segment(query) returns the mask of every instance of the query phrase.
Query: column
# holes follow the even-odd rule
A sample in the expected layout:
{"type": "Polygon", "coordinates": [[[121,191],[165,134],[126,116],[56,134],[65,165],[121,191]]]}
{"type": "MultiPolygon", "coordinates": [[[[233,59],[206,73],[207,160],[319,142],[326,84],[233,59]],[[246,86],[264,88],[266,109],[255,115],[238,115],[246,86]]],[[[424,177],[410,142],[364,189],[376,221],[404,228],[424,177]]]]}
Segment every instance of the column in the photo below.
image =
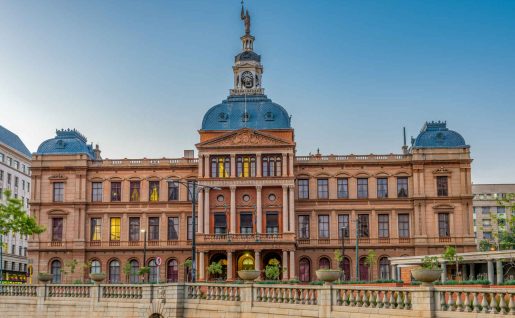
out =
{"type": "Polygon", "coordinates": [[[209,177],[210,176],[209,171],[210,166],[209,157],[207,154],[205,157],[204,155],[204,173],[205,177],[209,177]]]}
{"type": "Polygon", "coordinates": [[[199,281],[203,281],[205,280],[204,273],[205,275],[204,266],[204,252],[202,251],[200,252],[199,253],[198,267],[197,274],[199,275],[198,278],[199,281]]]}
{"type": "Polygon", "coordinates": [[[283,249],[282,261],[283,273],[282,279],[283,277],[283,281],[285,281],[289,279],[288,276],[289,276],[288,267],[288,251],[284,250],[283,249]]]}
{"type": "Polygon", "coordinates": [[[294,176],[294,155],[295,154],[291,153],[289,155],[289,176],[294,176]]]}
{"type": "MultiPolygon", "coordinates": [[[[255,270],[261,271],[261,263],[260,252],[261,251],[257,250],[255,252],[255,270]]],[[[261,277],[258,277],[258,281],[260,278],[261,277]]]]}
{"type": "Polygon", "coordinates": [[[204,231],[204,200],[203,189],[196,188],[198,189],[198,200],[197,204],[198,208],[198,233],[203,233],[204,231]]]}
{"type": "Polygon", "coordinates": [[[442,283],[446,282],[447,277],[447,273],[446,262],[442,262],[441,265],[442,272],[441,275],[441,281],[442,283]]]}
{"type": "Polygon", "coordinates": [[[289,255],[290,259],[290,267],[289,265],[290,271],[290,279],[292,279],[296,278],[295,265],[295,260],[294,251],[290,251],[289,255]]]}
{"type": "Polygon", "coordinates": [[[488,276],[488,280],[493,284],[495,283],[494,269],[493,260],[488,260],[487,263],[488,276]]]}
{"type": "Polygon", "coordinates": [[[230,177],[235,178],[233,177],[237,177],[236,174],[236,156],[235,154],[231,154],[230,157],[230,165],[231,163],[230,172],[230,177]]]}
{"type": "Polygon", "coordinates": [[[236,233],[236,186],[231,186],[230,188],[231,196],[230,201],[231,199],[230,206],[230,234],[232,234],[236,233]]]}
{"type": "Polygon", "coordinates": [[[392,265],[391,270],[392,279],[395,280],[399,279],[397,277],[397,265],[392,265]]]}
{"type": "Polygon", "coordinates": [[[233,279],[233,255],[232,251],[227,251],[227,279],[228,281],[232,281],[233,279]]]}
{"type": "Polygon", "coordinates": [[[474,280],[475,278],[475,264],[473,263],[471,264],[470,265],[470,276],[471,280],[474,280]]]}
{"type": "Polygon", "coordinates": [[[203,197],[204,201],[204,234],[209,234],[210,232],[210,205],[209,188],[205,188],[204,190],[205,196],[203,197]]]}
{"type": "Polygon", "coordinates": [[[256,155],[256,176],[258,177],[262,177],[262,169],[261,154],[259,153],[257,154],[256,155]]]}
{"type": "Polygon", "coordinates": [[[295,189],[293,185],[290,185],[288,189],[289,189],[289,231],[291,232],[295,232],[295,210],[294,206],[295,198],[295,189]]]}
{"type": "Polygon", "coordinates": [[[198,174],[200,178],[204,177],[204,159],[203,155],[199,155],[198,161],[199,163],[198,174]]]}
{"type": "Polygon", "coordinates": [[[256,194],[257,192],[256,199],[256,226],[256,232],[259,234],[263,232],[262,229],[262,218],[263,220],[262,213],[262,195],[261,197],[262,191],[262,186],[256,186],[256,194]]]}
{"type": "Polygon", "coordinates": [[[288,175],[287,166],[288,168],[287,159],[287,154],[282,154],[282,176],[286,176],[288,175]]]}
{"type": "Polygon", "coordinates": [[[503,283],[503,267],[502,260],[497,260],[496,263],[497,280],[496,283],[498,285],[502,283],[503,283]]]}
{"type": "Polygon", "coordinates": [[[282,203],[283,209],[282,213],[283,233],[287,232],[288,230],[288,187],[287,185],[283,185],[283,196],[282,203]]]}

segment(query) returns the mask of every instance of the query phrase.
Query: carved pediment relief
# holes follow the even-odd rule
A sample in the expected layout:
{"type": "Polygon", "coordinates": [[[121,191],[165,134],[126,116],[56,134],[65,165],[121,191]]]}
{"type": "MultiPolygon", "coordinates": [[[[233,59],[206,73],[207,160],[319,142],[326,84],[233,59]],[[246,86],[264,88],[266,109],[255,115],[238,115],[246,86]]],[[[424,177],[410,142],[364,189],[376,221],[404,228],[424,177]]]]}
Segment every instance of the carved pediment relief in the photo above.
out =
{"type": "Polygon", "coordinates": [[[440,175],[450,175],[451,173],[451,171],[446,168],[442,166],[442,167],[439,168],[435,170],[433,170],[433,174],[440,175]]]}
{"type": "Polygon", "coordinates": [[[67,178],[67,177],[61,174],[55,174],[57,175],[52,175],[47,179],[52,180],[66,180],[67,178]]]}
{"type": "Polygon", "coordinates": [[[443,210],[450,211],[454,210],[454,206],[450,204],[437,204],[433,206],[433,210],[435,210],[435,212],[441,211],[443,210]]]}
{"type": "Polygon", "coordinates": [[[214,139],[206,141],[202,143],[197,144],[197,148],[212,147],[226,147],[271,146],[292,146],[293,143],[278,137],[269,134],[254,130],[246,128],[237,131],[226,134],[214,139]]]}
{"type": "Polygon", "coordinates": [[[69,213],[68,211],[58,210],[52,210],[47,213],[50,216],[57,216],[62,215],[60,216],[68,215],[69,213]]]}

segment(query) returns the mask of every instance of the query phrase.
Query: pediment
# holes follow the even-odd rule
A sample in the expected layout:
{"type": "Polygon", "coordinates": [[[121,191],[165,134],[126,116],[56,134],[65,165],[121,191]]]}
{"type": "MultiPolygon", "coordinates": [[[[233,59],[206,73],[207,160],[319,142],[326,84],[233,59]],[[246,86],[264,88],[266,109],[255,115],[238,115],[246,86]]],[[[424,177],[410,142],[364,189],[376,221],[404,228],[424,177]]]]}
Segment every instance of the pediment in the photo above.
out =
{"type": "Polygon", "coordinates": [[[294,144],[287,140],[259,131],[247,128],[243,128],[236,131],[233,131],[213,139],[197,144],[197,148],[227,147],[258,147],[293,146],[294,144]]]}

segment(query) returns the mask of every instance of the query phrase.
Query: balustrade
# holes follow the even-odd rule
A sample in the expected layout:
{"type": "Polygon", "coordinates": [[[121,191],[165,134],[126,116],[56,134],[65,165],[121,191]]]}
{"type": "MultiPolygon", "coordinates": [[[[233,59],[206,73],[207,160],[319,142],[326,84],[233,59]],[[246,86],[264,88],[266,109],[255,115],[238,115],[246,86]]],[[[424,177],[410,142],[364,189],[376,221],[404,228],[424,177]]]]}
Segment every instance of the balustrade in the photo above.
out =
{"type": "Polygon", "coordinates": [[[435,291],[436,302],[439,310],[444,311],[472,312],[477,313],[506,314],[515,315],[515,290],[507,289],[476,289],[464,288],[436,287],[435,291]]]}
{"type": "Polygon", "coordinates": [[[241,301],[241,293],[240,286],[236,285],[222,284],[203,284],[187,284],[186,297],[188,299],[200,299],[213,300],[236,301],[241,301]]]}
{"type": "Polygon", "coordinates": [[[336,305],[343,306],[351,306],[375,308],[394,309],[403,309],[407,310],[412,309],[411,302],[411,291],[413,290],[398,288],[398,289],[374,287],[340,286],[334,286],[334,298],[336,302],[336,305]]]}
{"type": "Polygon", "coordinates": [[[141,299],[143,294],[143,286],[127,285],[102,285],[102,298],[111,298],[134,299],[141,299]]]}
{"type": "Polygon", "coordinates": [[[37,295],[37,286],[25,285],[0,285],[0,296],[17,296],[36,297],[37,295]]]}
{"type": "Polygon", "coordinates": [[[256,285],[254,287],[255,302],[278,303],[300,304],[311,305],[318,305],[318,291],[316,287],[309,287],[305,286],[301,287],[291,286],[278,286],[256,285]]]}
{"type": "Polygon", "coordinates": [[[48,285],[48,297],[61,297],[84,298],[90,298],[90,290],[92,286],[88,285],[48,285]]]}

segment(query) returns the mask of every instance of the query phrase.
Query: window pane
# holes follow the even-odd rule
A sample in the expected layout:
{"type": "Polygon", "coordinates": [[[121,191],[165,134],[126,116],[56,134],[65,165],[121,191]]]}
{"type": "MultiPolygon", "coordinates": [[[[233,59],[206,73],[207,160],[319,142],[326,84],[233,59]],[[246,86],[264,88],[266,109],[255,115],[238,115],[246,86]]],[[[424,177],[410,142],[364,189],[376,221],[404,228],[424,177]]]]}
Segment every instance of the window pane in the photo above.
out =
{"type": "Polygon", "coordinates": [[[139,241],[140,239],[140,218],[138,217],[130,217],[129,220],[129,241],[139,241]]]}
{"type": "Polygon", "coordinates": [[[240,216],[240,233],[249,234],[253,232],[253,225],[252,214],[250,213],[241,213],[240,216]]]}
{"type": "Polygon", "coordinates": [[[358,217],[358,224],[359,232],[358,230],[359,237],[363,237],[365,238],[369,237],[369,215],[367,214],[359,214],[358,217]]]}
{"type": "Polygon", "coordinates": [[[337,180],[337,197],[340,198],[348,198],[348,179],[346,178],[340,178],[338,179],[337,180]]]}
{"type": "Polygon", "coordinates": [[[113,241],[119,241],[120,239],[120,223],[121,219],[118,217],[114,217],[110,219],[110,240],[113,241]]]}
{"type": "MultiPolygon", "coordinates": [[[[193,236],[192,217],[188,217],[188,226],[187,239],[191,241],[193,236]]],[[[197,232],[198,230],[198,219],[196,216],[195,221],[196,224],[195,228],[197,232]]]]}
{"type": "Polygon", "coordinates": [[[119,283],[120,281],[120,265],[119,261],[115,260],[109,263],[109,282],[112,283],[119,283]]]}
{"type": "Polygon", "coordinates": [[[319,179],[317,180],[318,194],[318,198],[321,199],[326,199],[329,197],[328,188],[328,179],[319,179]]]}
{"type": "Polygon", "coordinates": [[[437,179],[437,195],[440,196],[448,196],[448,180],[447,176],[438,176],[437,179]]]}
{"type": "Polygon", "coordinates": [[[175,181],[169,181],[168,184],[168,200],[171,201],[175,201],[179,199],[179,183],[175,181]]]}
{"type": "Polygon", "coordinates": [[[267,212],[266,217],[266,233],[272,233],[276,234],[279,232],[278,213],[276,212],[267,212]]]}
{"type": "Polygon", "coordinates": [[[358,178],[357,181],[358,193],[357,194],[358,198],[368,198],[368,179],[364,178],[358,178]]]}
{"type": "Polygon", "coordinates": [[[159,200],[159,181],[150,181],[149,184],[149,201],[154,202],[160,201],[159,200]]]}
{"type": "Polygon", "coordinates": [[[387,198],[388,196],[388,179],[386,178],[378,178],[377,181],[377,194],[378,198],[387,198]]]}
{"type": "Polygon", "coordinates": [[[227,224],[226,219],[226,215],[223,213],[217,213],[214,215],[215,229],[215,234],[226,234],[227,224]]]}
{"type": "Polygon", "coordinates": [[[115,201],[121,201],[121,182],[111,182],[111,201],[117,202],[115,201]]]}
{"type": "Polygon", "coordinates": [[[130,184],[130,201],[136,202],[140,200],[140,182],[138,181],[131,181],[130,184]]]}
{"type": "Polygon", "coordinates": [[[408,178],[406,177],[398,177],[397,180],[397,185],[398,195],[396,195],[400,198],[403,197],[408,197],[408,178]]]}
{"type": "Polygon", "coordinates": [[[327,215],[319,215],[318,220],[319,218],[319,238],[322,239],[328,239],[329,237],[329,216],[327,215]]]}
{"type": "Polygon", "coordinates": [[[345,237],[349,237],[349,231],[350,233],[349,224],[349,215],[347,214],[342,214],[338,215],[338,236],[341,240],[342,236],[342,230],[345,235],[345,237]]]}
{"type": "Polygon", "coordinates": [[[399,214],[398,217],[398,225],[399,237],[402,238],[409,238],[410,234],[409,233],[409,214],[399,214]]]}
{"type": "Polygon", "coordinates": [[[389,236],[389,215],[387,214],[379,214],[378,217],[378,236],[381,238],[388,238],[389,236]]]}
{"type": "Polygon", "coordinates": [[[439,230],[439,236],[442,237],[448,237],[450,236],[449,225],[449,214],[447,213],[440,213],[438,214],[439,230]]]}
{"type": "Polygon", "coordinates": [[[95,202],[101,202],[102,200],[102,195],[103,191],[102,182],[93,182],[92,185],[92,201],[95,202]]]}
{"type": "Polygon", "coordinates": [[[93,241],[100,241],[101,239],[101,218],[93,218],[91,219],[90,230],[90,240],[93,241]]]}
{"type": "Polygon", "coordinates": [[[63,218],[53,218],[52,221],[52,241],[62,241],[63,227],[63,218]]]}
{"type": "Polygon", "coordinates": [[[298,195],[299,199],[309,199],[309,180],[307,179],[299,179],[298,182],[298,195]]]}
{"type": "Polygon", "coordinates": [[[302,239],[308,239],[310,238],[309,221],[309,216],[305,215],[300,215],[302,216],[298,216],[299,226],[299,238],[302,239]]]}
{"type": "Polygon", "coordinates": [[[179,218],[177,217],[169,217],[168,220],[168,240],[178,240],[179,236],[179,218]]]}
{"type": "Polygon", "coordinates": [[[159,217],[150,217],[149,220],[149,240],[159,240],[159,217]]]}
{"type": "Polygon", "coordinates": [[[53,183],[53,196],[54,202],[63,202],[64,200],[64,183],[62,182],[57,182],[53,183]]]}

